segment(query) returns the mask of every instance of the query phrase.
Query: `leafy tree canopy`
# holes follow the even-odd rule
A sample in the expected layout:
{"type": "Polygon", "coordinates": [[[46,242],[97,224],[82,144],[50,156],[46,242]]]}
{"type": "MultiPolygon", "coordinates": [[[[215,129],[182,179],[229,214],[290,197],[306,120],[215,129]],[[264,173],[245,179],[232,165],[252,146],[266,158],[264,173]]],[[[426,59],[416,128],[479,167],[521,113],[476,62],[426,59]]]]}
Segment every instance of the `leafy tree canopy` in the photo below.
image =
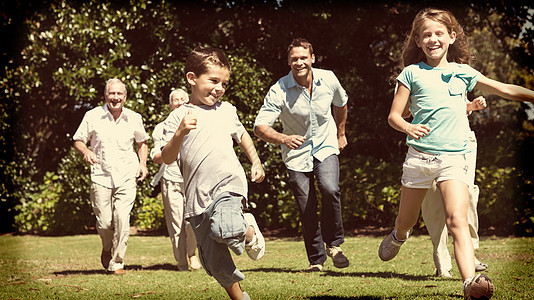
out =
{"type": "MultiPolygon", "coordinates": [[[[85,111],[103,103],[104,82],[111,77],[121,78],[128,86],[128,99],[126,106],[142,114],[148,132],[169,113],[166,107],[168,95],[173,88],[186,86],[182,67],[190,50],[199,45],[222,47],[231,59],[233,74],[225,100],[237,106],[245,128],[251,130],[257,112],[270,85],[288,72],[286,47],[293,37],[305,37],[313,44],[317,59],[315,67],[334,70],[349,95],[348,148],[341,154],[344,196],[351,205],[344,209],[351,224],[365,220],[383,221],[389,219],[396,204],[397,177],[379,177],[380,172],[397,169],[405,153],[404,136],[388,127],[386,120],[393,94],[392,77],[400,71],[397,63],[401,47],[415,15],[422,8],[437,5],[432,1],[405,2],[401,1],[364,2],[330,0],[321,2],[272,0],[254,1],[192,1],[186,5],[165,1],[45,1],[38,3],[17,0],[0,4],[1,37],[8,42],[1,45],[2,74],[1,131],[1,206],[11,221],[14,204],[33,200],[27,195],[42,195],[40,183],[53,183],[56,177],[46,172],[57,172],[64,181],[86,171],[71,153],[72,137],[85,111]],[[365,183],[354,180],[373,181],[365,183]]],[[[523,3],[493,0],[473,1],[440,3],[440,7],[451,10],[471,37],[476,68],[489,77],[534,89],[532,54],[534,49],[533,7],[523,3]]],[[[488,95],[490,108],[470,118],[479,139],[479,167],[514,167],[525,182],[532,177],[532,163],[525,154],[532,146],[532,123],[524,113],[528,106],[488,95]]],[[[258,141],[257,148],[266,166],[268,178],[264,184],[251,186],[251,200],[267,225],[297,227],[296,211],[286,184],[286,174],[276,146],[258,141]]],[[[140,198],[152,193],[151,189],[146,182],[139,191],[140,198]]],[[[521,192],[529,196],[529,189],[521,192]]]]}

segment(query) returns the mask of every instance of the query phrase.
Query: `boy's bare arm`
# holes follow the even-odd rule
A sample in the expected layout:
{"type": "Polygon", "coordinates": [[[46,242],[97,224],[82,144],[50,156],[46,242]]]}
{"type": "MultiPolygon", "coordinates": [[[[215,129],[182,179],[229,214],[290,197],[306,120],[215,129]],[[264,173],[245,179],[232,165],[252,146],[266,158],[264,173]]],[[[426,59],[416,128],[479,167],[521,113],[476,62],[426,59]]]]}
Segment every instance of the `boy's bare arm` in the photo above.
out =
{"type": "Polygon", "coordinates": [[[261,164],[261,160],[260,160],[252,140],[250,136],[245,130],[242,136],[239,145],[244,152],[247,156],[249,160],[252,164],[251,171],[251,181],[259,183],[263,181],[265,176],[265,173],[261,164]]]}
{"type": "Polygon", "coordinates": [[[170,141],[166,144],[162,150],[161,155],[162,158],[164,163],[168,165],[175,161],[178,156],[183,139],[185,135],[180,135],[178,131],[177,131],[170,141]]]}
{"type": "Polygon", "coordinates": [[[156,154],[155,154],[153,158],[153,162],[157,164],[162,164],[163,162],[162,156],[161,152],[156,154]]]}

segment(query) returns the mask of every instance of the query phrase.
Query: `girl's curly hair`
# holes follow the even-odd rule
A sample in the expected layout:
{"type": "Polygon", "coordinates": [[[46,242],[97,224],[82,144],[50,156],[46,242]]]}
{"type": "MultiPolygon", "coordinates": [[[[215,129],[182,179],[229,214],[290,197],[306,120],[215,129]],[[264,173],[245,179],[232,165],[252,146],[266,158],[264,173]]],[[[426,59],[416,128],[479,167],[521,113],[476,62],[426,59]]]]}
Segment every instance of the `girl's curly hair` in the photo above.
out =
{"type": "Polygon", "coordinates": [[[471,61],[471,57],[469,49],[469,39],[465,34],[463,29],[457,20],[449,11],[432,8],[426,8],[417,14],[412,24],[412,29],[403,46],[400,62],[401,69],[409,65],[425,61],[425,53],[417,46],[416,42],[420,37],[422,26],[426,20],[431,20],[442,24],[446,27],[449,34],[456,32],[456,41],[451,45],[449,47],[447,58],[448,62],[453,62],[467,64],[471,61]]]}

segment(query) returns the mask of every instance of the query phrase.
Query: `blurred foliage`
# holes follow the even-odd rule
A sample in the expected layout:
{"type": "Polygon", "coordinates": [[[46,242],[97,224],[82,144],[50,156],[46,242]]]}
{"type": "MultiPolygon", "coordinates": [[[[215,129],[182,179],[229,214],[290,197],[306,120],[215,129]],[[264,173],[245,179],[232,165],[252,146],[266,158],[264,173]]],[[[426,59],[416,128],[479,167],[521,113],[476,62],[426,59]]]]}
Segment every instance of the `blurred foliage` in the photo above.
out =
{"type": "MultiPolygon", "coordinates": [[[[237,106],[241,120],[251,135],[254,120],[269,86],[288,72],[286,48],[293,37],[303,36],[312,42],[316,56],[315,67],[330,69],[336,73],[349,96],[347,135],[350,145],[340,154],[343,215],[346,228],[353,229],[365,225],[392,226],[398,205],[401,168],[406,150],[404,135],[390,128],[386,121],[393,94],[393,79],[400,70],[397,63],[402,42],[409,31],[414,16],[422,8],[436,5],[431,1],[365,3],[332,0],[320,2],[263,0],[239,1],[191,1],[186,6],[164,1],[100,1],[72,2],[63,0],[35,2],[16,0],[10,3],[2,2],[0,15],[2,43],[0,57],[4,66],[1,77],[0,136],[0,209],[2,213],[2,230],[51,234],[79,233],[95,227],[89,199],[89,170],[72,147],[72,136],[86,111],[103,103],[103,91],[106,78],[119,77],[127,84],[128,98],[125,106],[142,114],[148,134],[168,114],[167,101],[170,91],[177,87],[187,87],[182,67],[190,50],[199,45],[219,46],[226,51],[232,66],[231,81],[224,100],[237,106]]],[[[532,205],[534,166],[532,159],[534,125],[527,113],[531,106],[486,94],[489,108],[471,115],[470,122],[478,137],[479,151],[477,182],[481,187],[480,214],[482,226],[499,228],[503,234],[531,234],[534,227],[532,205]]],[[[439,5],[452,11],[470,35],[475,68],[491,78],[533,89],[533,6],[512,2],[472,0],[464,3],[448,2],[439,5]]],[[[287,171],[280,157],[279,147],[254,139],[267,175],[265,182],[250,185],[249,199],[252,209],[262,226],[275,230],[299,231],[298,210],[287,185],[287,171]]],[[[132,223],[144,229],[157,230],[164,226],[158,192],[149,185],[150,177],[138,186],[136,205],[132,212],[132,223]]],[[[235,147],[246,171],[251,169],[246,157],[235,147]]],[[[155,174],[159,166],[149,161],[149,174],[155,174]]]]}
{"type": "Polygon", "coordinates": [[[58,182],[59,176],[49,172],[48,171],[43,179],[43,183],[37,187],[37,191],[33,193],[25,193],[23,197],[20,198],[20,203],[14,207],[19,213],[15,217],[15,223],[21,232],[40,234],[53,232],[55,224],[54,223],[56,213],[55,209],[62,189],[61,183],[58,182]]]}
{"type": "Polygon", "coordinates": [[[164,210],[161,194],[157,197],[144,197],[138,198],[137,203],[133,212],[136,217],[132,225],[137,227],[146,231],[160,231],[166,228],[164,210]]]}

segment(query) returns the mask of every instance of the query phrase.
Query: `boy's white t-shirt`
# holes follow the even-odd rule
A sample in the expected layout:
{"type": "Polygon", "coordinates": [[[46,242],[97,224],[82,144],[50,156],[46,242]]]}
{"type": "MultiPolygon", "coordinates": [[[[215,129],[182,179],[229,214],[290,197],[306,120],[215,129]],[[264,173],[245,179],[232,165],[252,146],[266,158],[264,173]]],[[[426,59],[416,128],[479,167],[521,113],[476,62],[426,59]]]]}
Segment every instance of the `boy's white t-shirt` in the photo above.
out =
{"type": "Polygon", "coordinates": [[[428,135],[417,140],[409,136],[407,138],[407,144],[421,151],[436,154],[459,154],[469,152],[468,145],[468,131],[469,127],[466,110],[466,93],[472,90],[476,84],[480,73],[468,65],[451,63],[445,68],[435,68],[428,66],[425,62],[407,66],[396,79],[410,90],[410,109],[414,118],[411,124],[425,124],[429,126],[431,131],[428,135]]]}
{"type": "MultiPolygon", "coordinates": [[[[171,112],[165,121],[164,138],[166,142],[170,141],[184,116],[190,111],[197,119],[197,128],[191,131],[184,137],[179,154],[179,165],[184,181],[186,204],[183,217],[187,218],[199,215],[223,192],[232,192],[242,195],[246,200],[248,189],[246,176],[243,168],[237,157],[233,147],[233,140],[240,142],[245,129],[239,120],[235,107],[228,102],[218,102],[212,106],[185,104],[171,112]]],[[[245,200],[243,205],[247,205],[245,200]]]]}

